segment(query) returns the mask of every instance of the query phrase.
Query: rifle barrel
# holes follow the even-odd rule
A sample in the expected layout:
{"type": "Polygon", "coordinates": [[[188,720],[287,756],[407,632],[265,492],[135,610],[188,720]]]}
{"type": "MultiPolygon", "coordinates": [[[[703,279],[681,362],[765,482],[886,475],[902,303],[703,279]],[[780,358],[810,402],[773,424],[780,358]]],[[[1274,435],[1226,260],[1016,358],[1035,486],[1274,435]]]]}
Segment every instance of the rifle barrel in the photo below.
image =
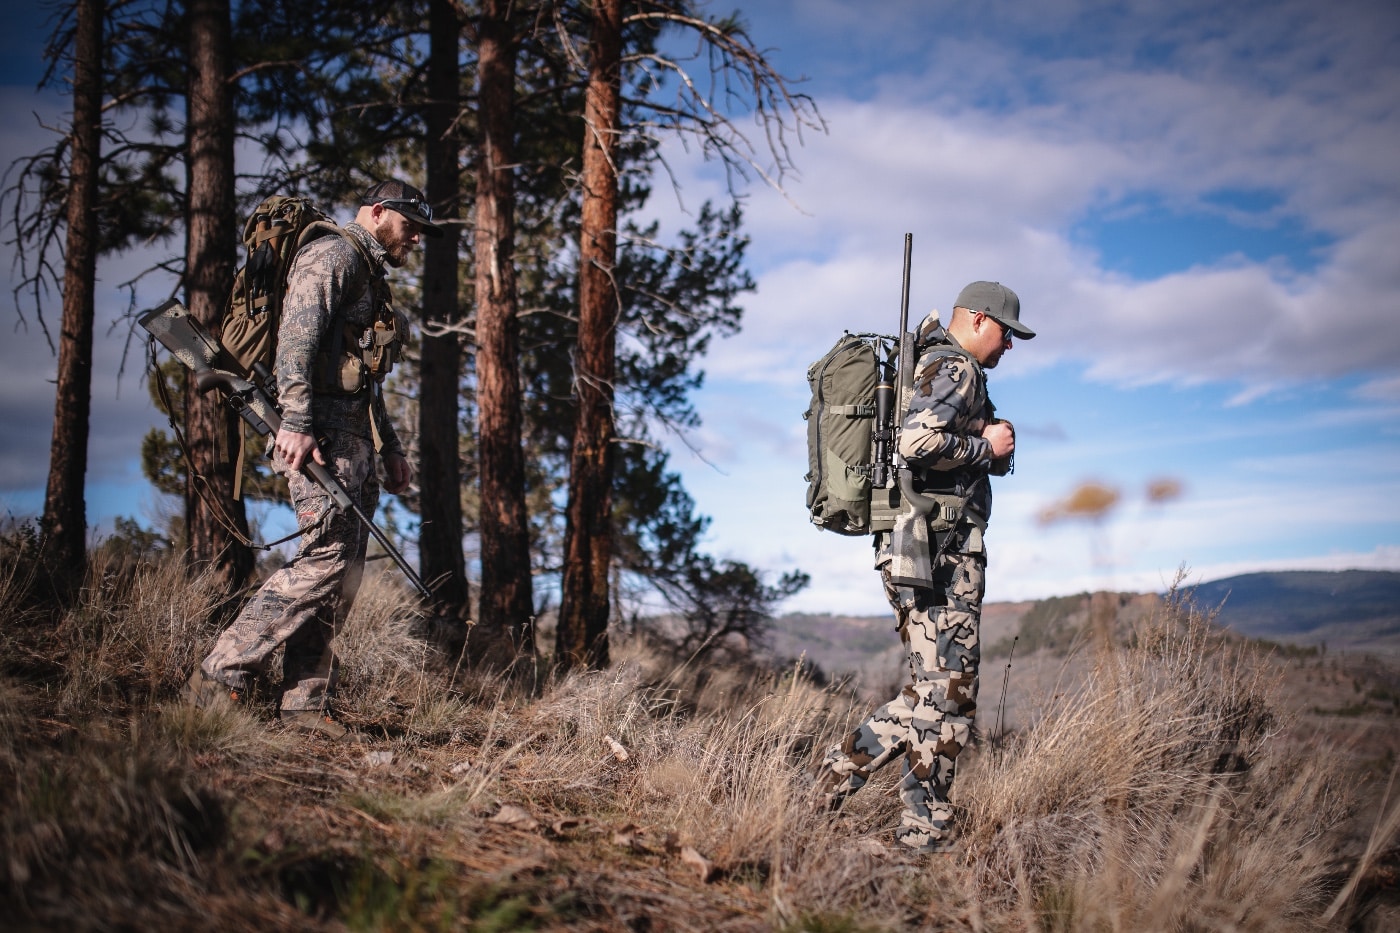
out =
{"type": "MultiPolygon", "coordinates": [[[[898,339],[899,350],[894,422],[901,425],[912,388],[916,347],[914,337],[908,330],[909,297],[912,259],[912,233],[905,233],[900,329],[898,339]]],[[[912,472],[897,458],[897,478],[902,497],[914,511],[924,514],[930,513],[937,505],[937,501],[914,490],[912,472]]]]}
{"type": "Polygon", "coordinates": [[[910,286],[912,254],[912,232],[905,233],[901,305],[900,332],[901,339],[908,329],[908,321],[910,286]]]}

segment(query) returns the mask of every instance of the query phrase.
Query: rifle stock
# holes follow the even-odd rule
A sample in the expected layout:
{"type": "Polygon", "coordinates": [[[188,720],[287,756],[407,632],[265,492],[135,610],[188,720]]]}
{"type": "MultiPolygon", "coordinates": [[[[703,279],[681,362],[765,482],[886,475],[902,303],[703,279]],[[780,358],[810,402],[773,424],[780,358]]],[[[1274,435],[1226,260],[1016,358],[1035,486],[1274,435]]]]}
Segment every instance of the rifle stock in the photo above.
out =
{"type": "MultiPolygon", "coordinates": [[[[219,345],[179,302],[173,299],[140,317],[140,324],[193,373],[195,387],[201,394],[216,390],[221,393],[225,403],[261,436],[275,435],[283,423],[277,406],[262,388],[248,380],[215,366],[220,350],[219,345]]],[[[335,507],[352,512],[399,567],[422,598],[429,601],[433,594],[383,532],[351,497],[327,467],[309,458],[301,467],[330,497],[335,507]]]]}

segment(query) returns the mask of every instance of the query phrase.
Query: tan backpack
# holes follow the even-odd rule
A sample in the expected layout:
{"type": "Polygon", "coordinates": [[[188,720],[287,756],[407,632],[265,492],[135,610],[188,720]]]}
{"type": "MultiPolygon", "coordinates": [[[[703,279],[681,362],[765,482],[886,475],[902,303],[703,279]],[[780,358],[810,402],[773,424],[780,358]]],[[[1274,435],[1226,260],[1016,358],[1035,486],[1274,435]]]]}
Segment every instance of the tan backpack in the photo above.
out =
{"type": "Polygon", "coordinates": [[[218,336],[224,355],[220,367],[259,384],[275,399],[272,371],[288,270],[296,253],[314,239],[329,235],[344,235],[344,231],[308,200],[297,196],[273,195],[260,203],[245,223],[243,238],[248,257],[237,273],[218,336]]]}

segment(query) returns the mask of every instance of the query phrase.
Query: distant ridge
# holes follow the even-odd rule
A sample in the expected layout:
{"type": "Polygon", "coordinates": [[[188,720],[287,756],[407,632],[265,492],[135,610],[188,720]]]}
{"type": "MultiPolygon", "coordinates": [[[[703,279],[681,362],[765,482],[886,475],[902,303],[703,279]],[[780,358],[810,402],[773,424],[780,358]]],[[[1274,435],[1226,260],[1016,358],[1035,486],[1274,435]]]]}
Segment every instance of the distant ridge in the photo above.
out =
{"type": "MultiPolygon", "coordinates": [[[[1303,647],[1324,647],[1329,652],[1356,652],[1400,658],[1400,572],[1351,570],[1338,572],[1310,571],[1269,572],[1245,574],[1180,588],[1179,593],[1204,613],[1216,613],[1216,623],[1247,637],[1303,647]]],[[[904,656],[892,615],[850,616],[815,613],[789,613],[772,620],[769,651],[777,660],[804,657],[828,673],[855,673],[868,685],[885,687],[905,676],[904,656]]],[[[1068,626],[1055,635],[1062,647],[1074,642],[1087,610],[1088,593],[1015,603],[990,602],[984,606],[981,635],[985,659],[1009,651],[1013,634],[1021,638],[1017,657],[1024,657],[1055,625],[1068,626]]],[[[1141,614],[1160,594],[1119,594],[1120,616],[1130,604],[1141,614]]]]}
{"type": "Polygon", "coordinates": [[[1374,650],[1400,654],[1400,572],[1351,570],[1335,572],[1307,571],[1252,573],[1204,583],[1183,589],[1203,611],[1219,608],[1219,623],[1248,636],[1298,644],[1322,644],[1341,649],[1374,650]]]}

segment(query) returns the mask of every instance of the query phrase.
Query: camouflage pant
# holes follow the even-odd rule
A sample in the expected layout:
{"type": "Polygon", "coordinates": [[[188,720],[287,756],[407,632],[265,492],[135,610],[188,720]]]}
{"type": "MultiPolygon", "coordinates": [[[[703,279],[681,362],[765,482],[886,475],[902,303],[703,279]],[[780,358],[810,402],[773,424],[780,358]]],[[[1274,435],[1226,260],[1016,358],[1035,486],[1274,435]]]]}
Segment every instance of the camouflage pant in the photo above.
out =
{"type": "MultiPolygon", "coordinates": [[[[234,622],[222,634],[201,667],[207,676],[231,687],[248,690],[254,677],[266,670],[278,646],[284,648],[281,709],[291,711],[324,709],[334,684],[337,666],[331,643],[349,611],[362,579],[368,532],[353,512],[338,512],[326,518],[332,507],[329,496],[304,473],[287,477],[299,527],[305,530],[294,558],[270,576],[234,622]]],[[[353,434],[331,431],[321,445],[322,454],[341,484],[368,516],[373,514],[379,498],[379,484],[374,469],[374,452],[370,441],[353,434]]]]}
{"type": "Polygon", "coordinates": [[[933,564],[934,589],[896,588],[889,583],[887,563],[881,567],[887,595],[898,616],[900,634],[906,648],[912,680],[895,698],[883,705],[828,752],[823,762],[827,784],[840,798],[860,788],[876,770],[902,755],[902,777],[899,788],[904,811],[896,838],[915,849],[935,846],[949,837],[953,814],[950,797],[957,757],[970,740],[978,685],[980,611],[984,590],[985,557],[978,541],[974,553],[944,553],[933,564]]]}

